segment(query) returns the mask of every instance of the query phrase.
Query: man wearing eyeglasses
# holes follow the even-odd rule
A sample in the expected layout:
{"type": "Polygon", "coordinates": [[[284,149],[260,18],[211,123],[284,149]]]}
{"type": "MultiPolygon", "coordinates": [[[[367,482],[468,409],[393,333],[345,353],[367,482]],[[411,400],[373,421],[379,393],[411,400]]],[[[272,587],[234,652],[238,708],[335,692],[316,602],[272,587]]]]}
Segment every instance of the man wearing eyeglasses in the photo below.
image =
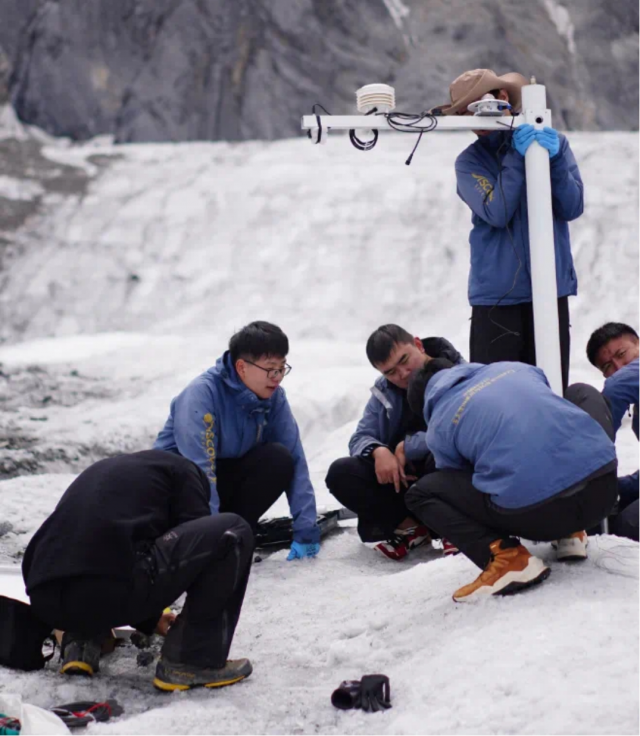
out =
{"type": "Polygon", "coordinates": [[[232,512],[242,517],[255,529],[260,518],[284,491],[287,495],[293,521],[293,541],[288,560],[317,556],[320,547],[315,498],[297,424],[280,383],[292,368],[285,361],[289,349],[288,338],[278,326],[258,320],[251,323],[232,336],[229,348],[214,366],[192,381],[171,403],[170,414],[154,445],[154,449],[177,453],[193,461],[207,474],[211,487],[211,513],[232,512]]]}

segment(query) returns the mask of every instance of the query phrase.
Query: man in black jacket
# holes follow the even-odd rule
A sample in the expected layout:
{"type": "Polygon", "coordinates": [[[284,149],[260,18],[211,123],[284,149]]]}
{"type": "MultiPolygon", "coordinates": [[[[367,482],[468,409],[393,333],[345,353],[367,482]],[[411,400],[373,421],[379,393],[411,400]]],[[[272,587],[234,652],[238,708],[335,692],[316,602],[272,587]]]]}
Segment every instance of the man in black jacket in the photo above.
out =
{"type": "Polygon", "coordinates": [[[253,671],[248,659],[227,660],[249,576],[254,541],[250,526],[236,514],[226,513],[210,516],[210,484],[205,474],[194,463],[175,454],[153,450],[101,460],[88,468],[68,488],[51,515],[34,535],[25,552],[22,569],[34,613],[53,627],[64,631],[62,673],[92,675],[99,669],[100,648],[105,633],[118,626],[131,625],[146,634],[167,634],[153,683],[161,690],[184,690],[194,686],[218,687],[242,680],[253,671]],[[162,611],[186,591],[187,597],[182,611],[175,620],[162,611]]]}
{"type": "MultiPolygon", "coordinates": [[[[436,469],[425,440],[426,428],[423,419],[412,414],[406,398],[409,376],[431,358],[445,357],[456,365],[465,360],[446,339],[439,337],[417,338],[398,325],[390,324],[379,327],[368,339],[366,351],[369,362],[382,374],[373,387],[362,417],[349,443],[350,457],[338,459],[330,466],[326,480],[329,490],[344,506],[358,514],[358,531],[362,542],[380,542],[375,548],[391,559],[401,560],[414,548],[430,541],[429,531],[410,515],[404,501],[404,493],[410,482],[436,469]]],[[[456,549],[444,540],[444,553],[456,553],[456,549]]]]}

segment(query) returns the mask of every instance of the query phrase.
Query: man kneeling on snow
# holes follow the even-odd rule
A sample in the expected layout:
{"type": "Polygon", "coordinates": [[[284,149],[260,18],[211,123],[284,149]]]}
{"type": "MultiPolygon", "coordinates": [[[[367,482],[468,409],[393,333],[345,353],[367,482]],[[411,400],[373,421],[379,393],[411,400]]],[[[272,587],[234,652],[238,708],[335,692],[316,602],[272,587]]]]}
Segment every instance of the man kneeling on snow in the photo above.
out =
{"type": "Polygon", "coordinates": [[[412,410],[424,416],[428,428],[426,441],[433,453],[438,471],[422,478],[407,491],[406,502],[415,517],[450,540],[484,572],[474,582],[454,592],[454,601],[469,601],[488,594],[511,594],[545,579],[550,571],[543,561],[531,555],[516,537],[537,541],[557,541],[558,560],[586,559],[586,529],[596,524],[610,512],[617,498],[616,462],[611,414],[604,397],[595,388],[577,383],[567,389],[566,400],[552,393],[542,369],[520,363],[501,362],[486,366],[474,363],[458,366],[445,359],[433,359],[412,375],[407,396],[412,410]],[[581,409],[574,405],[576,391],[580,395],[581,409]]]}
{"type": "Polygon", "coordinates": [[[178,454],[195,462],[208,477],[211,489],[211,513],[233,512],[245,519],[255,531],[258,521],[284,491],[287,495],[293,520],[293,542],[288,560],[317,556],[320,547],[315,498],[297,425],[280,384],[292,368],[285,362],[289,347],[288,338],[280,328],[267,322],[258,321],[249,324],[231,337],[228,350],[212,367],[195,379],[171,402],[170,414],[153,447],[178,454]]]}
{"type": "Polygon", "coordinates": [[[210,486],[205,474],[194,463],[175,455],[152,450],[101,460],[82,472],[66,491],[52,514],[34,535],[25,552],[22,571],[35,615],[53,628],[63,630],[61,673],[91,676],[98,671],[101,646],[113,628],[130,624],[146,634],[166,635],[153,685],[162,690],[185,690],[193,686],[218,687],[241,681],[253,671],[248,659],[227,660],[249,576],[254,540],[248,524],[236,514],[209,515],[210,486]],[[188,597],[178,618],[162,611],[186,591],[188,597]]]}

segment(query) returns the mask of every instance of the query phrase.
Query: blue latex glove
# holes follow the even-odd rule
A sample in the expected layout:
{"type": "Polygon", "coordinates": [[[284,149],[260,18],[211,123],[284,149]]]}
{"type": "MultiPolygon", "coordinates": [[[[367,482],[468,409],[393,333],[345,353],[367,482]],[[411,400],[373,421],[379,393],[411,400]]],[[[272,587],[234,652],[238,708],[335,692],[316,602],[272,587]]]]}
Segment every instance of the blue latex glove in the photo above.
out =
{"type": "Polygon", "coordinates": [[[549,156],[553,157],[558,154],[560,147],[560,142],[558,134],[556,130],[547,126],[542,130],[535,130],[535,138],[540,145],[549,151],[549,156]]]}
{"type": "Polygon", "coordinates": [[[302,559],[306,557],[312,558],[316,556],[320,549],[320,543],[301,543],[294,541],[292,544],[287,560],[289,561],[297,559],[302,559]]]}
{"type": "Polygon", "coordinates": [[[528,124],[523,124],[516,128],[513,134],[513,144],[517,152],[524,157],[528,148],[536,138],[536,131],[532,125],[528,124]]]}

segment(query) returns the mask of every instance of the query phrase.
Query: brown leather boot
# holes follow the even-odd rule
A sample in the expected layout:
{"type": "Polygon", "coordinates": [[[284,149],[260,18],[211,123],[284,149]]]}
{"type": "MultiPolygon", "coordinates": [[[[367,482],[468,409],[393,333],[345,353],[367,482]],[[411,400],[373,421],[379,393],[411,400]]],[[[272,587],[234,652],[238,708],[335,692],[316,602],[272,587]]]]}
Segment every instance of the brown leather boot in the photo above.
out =
{"type": "Polygon", "coordinates": [[[499,539],[490,544],[491,559],[479,577],[472,583],[462,587],[453,594],[453,600],[457,602],[473,601],[488,595],[508,595],[516,593],[530,586],[541,582],[549,576],[550,570],[541,560],[531,555],[526,548],[513,539],[499,539]]]}

